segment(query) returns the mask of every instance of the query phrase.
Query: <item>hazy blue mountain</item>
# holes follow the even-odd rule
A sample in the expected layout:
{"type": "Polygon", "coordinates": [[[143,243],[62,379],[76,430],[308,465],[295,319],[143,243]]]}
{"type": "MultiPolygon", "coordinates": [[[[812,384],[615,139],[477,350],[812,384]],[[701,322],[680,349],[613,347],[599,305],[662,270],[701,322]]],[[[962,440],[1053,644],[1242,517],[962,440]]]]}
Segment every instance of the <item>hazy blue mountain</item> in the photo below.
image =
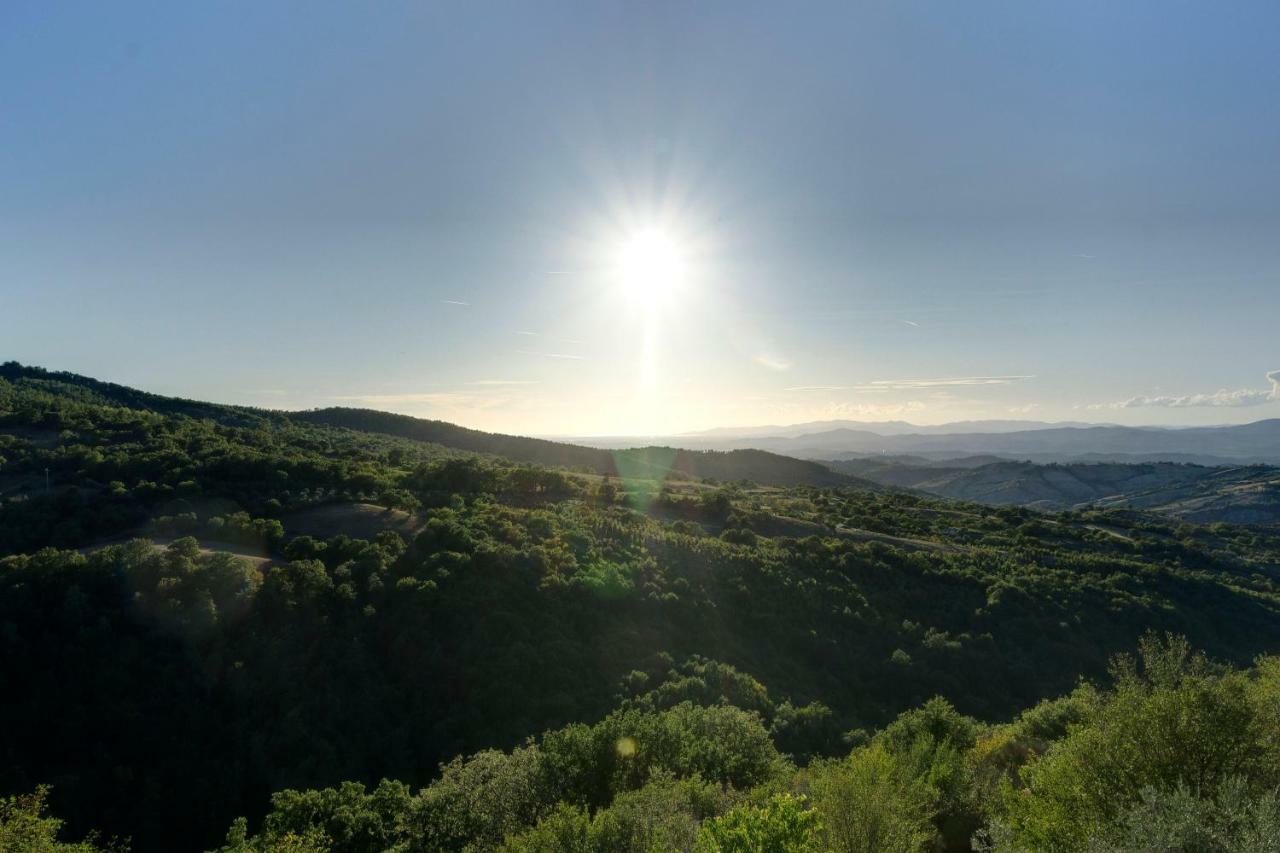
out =
{"type": "Polygon", "coordinates": [[[1049,422],[1009,419],[960,421],[934,425],[918,425],[903,421],[861,421],[841,419],[809,422],[785,426],[732,427],[718,428],[681,434],[679,439],[729,439],[738,438],[795,437],[843,429],[872,432],[881,435],[930,434],[947,434],[977,432],[1000,433],[1067,427],[1080,427],[1093,425],[1081,422],[1049,422]]]}
{"type": "Polygon", "coordinates": [[[888,486],[914,489],[945,497],[995,505],[1020,505],[1049,511],[1094,506],[1148,510],[1190,521],[1259,524],[1280,524],[1280,468],[1265,466],[1212,467],[1164,462],[1139,464],[1085,463],[1040,465],[1024,461],[999,461],[975,467],[935,462],[914,457],[873,457],[829,462],[834,469],[863,477],[888,486]]]}
{"type": "MultiPolygon", "coordinates": [[[[666,439],[691,449],[729,449],[752,448],[809,459],[842,459],[877,454],[896,455],[907,454],[936,459],[986,455],[1041,463],[1083,461],[1144,462],[1163,461],[1205,464],[1280,464],[1280,418],[1242,425],[1186,428],[1132,427],[1112,425],[1078,425],[1039,424],[1012,431],[1009,426],[1020,422],[1001,421],[954,424],[902,432],[895,422],[876,430],[873,425],[843,426],[800,434],[751,436],[697,435],[666,439]]],[[[635,440],[610,438],[582,440],[595,446],[630,447],[635,440]]]]}

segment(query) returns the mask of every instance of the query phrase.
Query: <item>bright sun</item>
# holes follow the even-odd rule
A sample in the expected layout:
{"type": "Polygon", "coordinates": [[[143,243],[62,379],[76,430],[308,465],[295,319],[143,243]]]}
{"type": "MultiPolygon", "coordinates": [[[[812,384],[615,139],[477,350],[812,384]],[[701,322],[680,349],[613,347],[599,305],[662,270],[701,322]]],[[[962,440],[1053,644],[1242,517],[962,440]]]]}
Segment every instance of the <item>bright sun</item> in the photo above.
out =
{"type": "Polygon", "coordinates": [[[681,288],[685,275],[685,259],[680,245],[671,235],[659,229],[651,228],[635,233],[623,243],[619,255],[618,264],[624,286],[630,295],[648,301],[666,299],[681,288]]]}

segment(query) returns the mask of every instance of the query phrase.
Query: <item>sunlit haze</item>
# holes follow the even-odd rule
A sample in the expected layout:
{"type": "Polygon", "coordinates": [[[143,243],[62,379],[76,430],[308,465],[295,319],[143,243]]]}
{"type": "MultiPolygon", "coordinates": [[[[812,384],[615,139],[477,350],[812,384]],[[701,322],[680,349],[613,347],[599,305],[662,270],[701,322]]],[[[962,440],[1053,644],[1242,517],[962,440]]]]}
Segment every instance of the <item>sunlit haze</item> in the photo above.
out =
{"type": "Polygon", "coordinates": [[[996,4],[855,4],[516,3],[471,7],[430,4],[245,4],[230,16],[214,4],[5,4],[0,21],[0,356],[182,396],[274,408],[370,407],[528,435],[657,435],[712,428],[841,419],[938,423],[976,418],[1176,425],[1237,423],[1280,416],[1276,297],[1280,290],[1280,123],[1275,4],[996,4]]]}

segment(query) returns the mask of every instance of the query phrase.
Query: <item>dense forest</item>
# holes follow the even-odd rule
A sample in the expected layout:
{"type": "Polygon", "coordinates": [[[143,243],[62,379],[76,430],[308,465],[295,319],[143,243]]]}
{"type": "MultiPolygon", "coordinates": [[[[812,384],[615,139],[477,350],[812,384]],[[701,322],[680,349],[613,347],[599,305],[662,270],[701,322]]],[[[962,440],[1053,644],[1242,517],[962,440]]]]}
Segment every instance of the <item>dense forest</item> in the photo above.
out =
{"type": "Polygon", "coordinates": [[[731,453],[633,465],[626,453],[597,464],[523,457],[503,435],[478,445],[428,423],[371,413],[277,413],[165,398],[79,377],[9,364],[0,369],[0,726],[0,849],[91,849],[127,845],[136,850],[967,850],[1271,850],[1280,847],[1279,702],[1280,578],[1280,534],[1272,527],[1188,524],[1126,510],[1043,513],[867,488],[854,479],[790,479],[790,463],[731,453]]]}

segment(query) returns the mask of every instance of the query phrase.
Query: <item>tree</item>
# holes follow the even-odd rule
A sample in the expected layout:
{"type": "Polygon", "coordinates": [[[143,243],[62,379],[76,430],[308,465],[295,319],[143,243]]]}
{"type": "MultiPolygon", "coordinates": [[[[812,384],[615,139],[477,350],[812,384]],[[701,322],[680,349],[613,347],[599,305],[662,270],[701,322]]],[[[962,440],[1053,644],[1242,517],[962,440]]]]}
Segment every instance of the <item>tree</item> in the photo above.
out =
{"type": "Polygon", "coordinates": [[[1202,658],[1190,655],[1180,638],[1159,642],[1149,637],[1141,648],[1141,668],[1133,661],[1119,660],[1117,686],[1081,726],[1071,730],[1040,759],[1025,769],[1026,791],[1006,787],[1004,824],[1011,843],[1046,851],[1079,850],[1129,810],[1141,804],[1146,788],[1162,795],[1185,788],[1201,796],[1209,795],[1237,776],[1253,784],[1275,786],[1280,780],[1272,734],[1264,724],[1265,718],[1249,699],[1258,692],[1241,672],[1213,673],[1202,658]]]}
{"type": "Polygon", "coordinates": [[[113,844],[103,847],[99,847],[94,836],[80,843],[62,843],[57,840],[63,821],[45,814],[49,786],[40,786],[30,794],[0,798],[0,850],[18,853],[91,853],[126,848],[113,844]]]}
{"type": "Polygon", "coordinates": [[[743,806],[732,810],[723,816],[704,821],[693,850],[699,853],[815,853],[821,849],[822,820],[817,811],[809,807],[805,798],[787,794],[774,795],[764,806],[743,806]]]}
{"type": "Polygon", "coordinates": [[[823,815],[824,837],[827,849],[841,853],[913,853],[926,849],[936,835],[931,822],[933,793],[924,779],[915,777],[880,744],[856,750],[846,759],[815,762],[808,770],[808,791],[819,812],[823,815]]]}

